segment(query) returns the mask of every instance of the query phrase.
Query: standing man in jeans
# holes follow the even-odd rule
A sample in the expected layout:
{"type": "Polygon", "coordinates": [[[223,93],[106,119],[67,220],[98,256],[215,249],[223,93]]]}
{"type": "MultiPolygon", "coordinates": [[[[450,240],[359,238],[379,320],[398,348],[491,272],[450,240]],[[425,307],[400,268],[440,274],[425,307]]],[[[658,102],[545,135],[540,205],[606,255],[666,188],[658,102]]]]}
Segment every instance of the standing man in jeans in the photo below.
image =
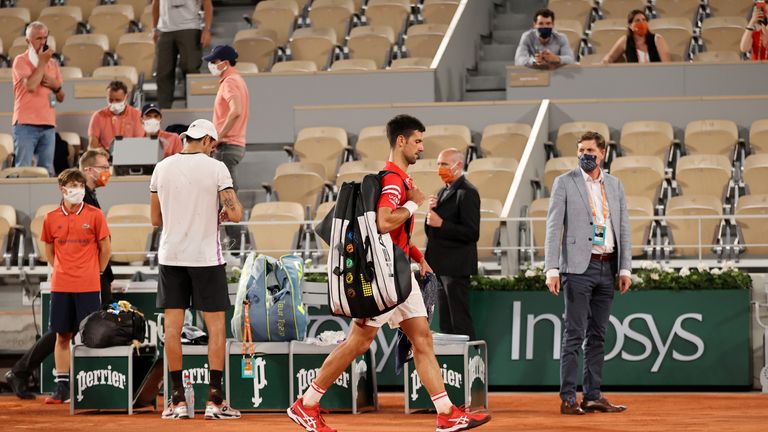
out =
{"type": "Polygon", "coordinates": [[[25,32],[28,50],[14,59],[12,70],[14,97],[14,107],[12,120],[16,159],[15,166],[31,166],[33,154],[37,159],[37,165],[46,168],[51,176],[54,176],[53,162],[55,143],[56,112],[53,107],[64,100],[64,93],[62,89],[62,77],[56,61],[52,59],[53,50],[47,47],[48,29],[43,23],[35,21],[29,24],[25,32]]]}
{"type": "Polygon", "coordinates": [[[172,107],[176,76],[177,56],[180,56],[180,66],[184,75],[198,72],[201,65],[202,49],[207,48],[210,43],[213,14],[212,0],[152,0],[152,8],[153,38],[156,44],[157,70],[158,100],[160,107],[164,109],[172,107]],[[201,22],[200,11],[202,7],[203,17],[201,22]]]}

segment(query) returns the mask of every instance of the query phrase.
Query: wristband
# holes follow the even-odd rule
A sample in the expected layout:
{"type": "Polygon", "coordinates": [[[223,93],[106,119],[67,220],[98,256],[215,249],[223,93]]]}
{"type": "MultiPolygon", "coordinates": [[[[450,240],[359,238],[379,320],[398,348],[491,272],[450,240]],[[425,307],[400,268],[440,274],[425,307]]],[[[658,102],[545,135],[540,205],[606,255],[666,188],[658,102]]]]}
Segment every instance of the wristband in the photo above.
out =
{"type": "Polygon", "coordinates": [[[412,201],[408,201],[400,208],[404,208],[409,211],[410,216],[414,216],[413,215],[417,210],[419,206],[414,202],[412,201]]]}
{"type": "Polygon", "coordinates": [[[58,94],[61,90],[62,88],[61,86],[56,89],[52,90],[54,94],[58,94]]]}
{"type": "Polygon", "coordinates": [[[751,31],[755,31],[755,28],[747,26],[746,25],[745,30],[751,31]]]}

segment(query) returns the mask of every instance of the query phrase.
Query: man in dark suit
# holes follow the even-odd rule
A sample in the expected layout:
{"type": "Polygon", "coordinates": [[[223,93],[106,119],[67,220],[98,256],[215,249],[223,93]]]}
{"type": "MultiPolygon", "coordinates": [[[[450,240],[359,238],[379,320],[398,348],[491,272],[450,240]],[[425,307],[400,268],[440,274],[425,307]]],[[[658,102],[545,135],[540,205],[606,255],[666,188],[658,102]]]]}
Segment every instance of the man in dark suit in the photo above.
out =
{"type": "Polygon", "coordinates": [[[442,188],[437,196],[430,197],[429,208],[425,229],[428,241],[425,256],[427,261],[440,278],[444,289],[438,299],[441,331],[445,333],[469,335],[471,341],[476,339],[469,307],[469,292],[470,276],[477,274],[477,242],[479,237],[480,215],[480,199],[477,189],[463,176],[464,154],[456,149],[450,148],[440,153],[438,157],[438,173],[446,186],[442,188]]]}

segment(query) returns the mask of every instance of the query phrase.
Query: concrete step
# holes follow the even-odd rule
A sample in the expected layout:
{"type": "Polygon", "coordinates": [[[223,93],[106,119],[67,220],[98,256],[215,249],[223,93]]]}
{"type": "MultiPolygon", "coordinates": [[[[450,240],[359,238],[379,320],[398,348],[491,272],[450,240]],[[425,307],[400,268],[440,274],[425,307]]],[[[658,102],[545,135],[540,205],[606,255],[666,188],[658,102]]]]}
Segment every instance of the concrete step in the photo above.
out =
{"type": "Polygon", "coordinates": [[[542,8],[546,7],[548,3],[548,0],[509,0],[507,4],[507,10],[510,12],[527,14],[532,22],[533,17],[532,16],[535,11],[542,8]]]}
{"type": "Polygon", "coordinates": [[[520,40],[521,36],[527,29],[523,29],[519,30],[494,30],[492,35],[494,43],[507,44],[518,44],[520,40]]]}
{"type": "Polygon", "coordinates": [[[531,27],[532,21],[530,14],[501,14],[494,16],[492,25],[494,30],[512,30],[525,28],[526,29],[531,27]]]}
{"type": "Polygon", "coordinates": [[[514,58],[517,47],[517,44],[499,44],[493,43],[481,46],[480,60],[489,61],[505,61],[514,62],[514,58]]]}
{"type": "Polygon", "coordinates": [[[500,76],[504,77],[506,73],[506,66],[515,63],[512,61],[478,61],[477,75],[493,75],[500,76]]]}
{"type": "Polygon", "coordinates": [[[506,85],[504,76],[492,75],[477,75],[473,76],[469,76],[467,79],[465,90],[469,92],[496,90],[504,90],[506,85]]]}
{"type": "Polygon", "coordinates": [[[483,91],[465,92],[463,97],[464,97],[463,101],[493,101],[506,100],[506,91],[501,90],[499,91],[483,91]]]}

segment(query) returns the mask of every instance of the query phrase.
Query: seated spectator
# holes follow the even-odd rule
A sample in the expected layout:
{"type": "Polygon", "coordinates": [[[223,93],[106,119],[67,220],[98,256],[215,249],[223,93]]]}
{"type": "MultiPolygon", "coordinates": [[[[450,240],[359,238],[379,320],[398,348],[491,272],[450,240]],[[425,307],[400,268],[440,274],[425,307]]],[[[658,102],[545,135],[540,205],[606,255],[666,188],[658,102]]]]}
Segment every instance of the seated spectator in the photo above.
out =
{"type": "Polygon", "coordinates": [[[637,9],[631,11],[628,16],[628,34],[620,37],[609,52],[602,58],[602,63],[605,64],[617,62],[623,55],[628,63],[670,62],[669,51],[666,42],[662,36],[649,31],[647,16],[643,11],[637,9]]]}
{"type": "Polygon", "coordinates": [[[179,135],[174,133],[165,131],[161,129],[162,114],[158,104],[150,103],[143,106],[142,111],[142,120],[145,136],[150,138],[159,140],[164,150],[164,158],[182,151],[182,144],[179,135]]]}
{"type": "Polygon", "coordinates": [[[549,68],[561,65],[574,63],[574,56],[566,37],[554,30],[555,13],[548,9],[540,9],[535,13],[533,29],[526,31],[522,36],[515,55],[515,64],[519,66],[525,66],[541,68],[549,68]]]}
{"type": "Polygon", "coordinates": [[[764,1],[762,2],[757,2],[753,11],[751,19],[742,36],[740,43],[740,51],[743,53],[749,53],[751,50],[751,60],[768,60],[768,10],[764,1]]]}
{"type": "Polygon", "coordinates": [[[112,148],[112,143],[115,138],[132,137],[144,137],[144,132],[141,120],[141,114],[139,110],[129,105],[127,100],[128,88],[122,81],[111,81],[107,87],[108,106],[94,113],[91,119],[89,127],[89,149],[102,148],[111,154],[112,148]]]}

